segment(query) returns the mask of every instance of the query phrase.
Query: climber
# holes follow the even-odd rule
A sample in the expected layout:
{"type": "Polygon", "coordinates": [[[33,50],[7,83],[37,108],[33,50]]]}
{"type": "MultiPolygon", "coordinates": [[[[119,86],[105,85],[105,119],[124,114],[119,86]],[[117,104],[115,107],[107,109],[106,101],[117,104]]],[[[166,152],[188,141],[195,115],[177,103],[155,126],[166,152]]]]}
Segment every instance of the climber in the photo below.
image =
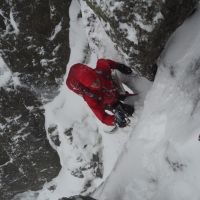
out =
{"type": "Polygon", "coordinates": [[[86,65],[78,63],[73,65],[70,69],[66,82],[66,84],[70,90],[82,96],[94,113],[99,120],[103,123],[110,126],[114,126],[116,125],[120,127],[125,127],[127,124],[127,118],[132,115],[134,111],[134,107],[123,102],[130,94],[127,92],[124,94],[120,94],[119,88],[116,83],[112,76],[112,71],[117,70],[124,74],[128,75],[132,73],[131,69],[125,65],[108,59],[98,59],[95,70],[91,68],[86,65]],[[110,111],[111,113],[107,112],[110,111]]]}

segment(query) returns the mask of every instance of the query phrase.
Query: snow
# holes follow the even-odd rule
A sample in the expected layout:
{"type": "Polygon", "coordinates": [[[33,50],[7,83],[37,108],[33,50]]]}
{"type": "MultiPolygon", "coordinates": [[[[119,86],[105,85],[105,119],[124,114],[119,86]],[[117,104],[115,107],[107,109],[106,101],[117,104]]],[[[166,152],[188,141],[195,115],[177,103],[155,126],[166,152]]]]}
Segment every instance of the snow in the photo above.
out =
{"type": "Polygon", "coordinates": [[[122,0],[121,2],[111,1],[108,3],[108,1],[106,1],[109,8],[112,14],[115,10],[120,10],[120,9],[124,4],[124,3],[122,0]]]}
{"type": "MultiPolygon", "coordinates": [[[[92,53],[94,57],[94,61],[90,61],[89,65],[93,65],[97,64],[95,63],[97,58],[101,58],[106,56],[108,58],[115,59],[118,61],[120,60],[118,52],[115,50],[114,45],[110,38],[107,35],[103,26],[104,26],[103,21],[100,21],[98,17],[95,17],[95,14],[91,8],[84,1],[80,1],[80,4],[83,17],[83,22],[87,37],[88,43],[89,43],[90,51],[92,51],[92,53]]],[[[106,24],[105,24],[107,29],[109,29],[110,28],[108,23],[106,24]]]]}
{"type": "Polygon", "coordinates": [[[19,78],[18,79],[19,74],[18,72],[12,73],[10,69],[8,67],[4,61],[2,57],[0,57],[0,87],[5,87],[7,84],[12,83],[14,87],[15,87],[19,85],[21,85],[19,78]]]}
{"type": "Polygon", "coordinates": [[[10,15],[10,22],[13,28],[16,35],[19,34],[18,23],[16,22],[14,18],[12,9],[11,8],[10,15]]]}
{"type": "Polygon", "coordinates": [[[62,21],[60,21],[55,27],[55,28],[50,38],[48,39],[53,40],[56,36],[61,30],[62,28],[62,21]]]}
{"type": "MultiPolygon", "coordinates": [[[[148,32],[152,32],[154,28],[154,25],[152,24],[144,24],[142,19],[140,15],[136,13],[134,14],[136,19],[134,22],[138,25],[141,27],[139,28],[146,30],[148,32]]],[[[159,16],[159,15],[155,17],[155,22],[156,20],[159,16]]]]}
{"type": "Polygon", "coordinates": [[[6,85],[11,78],[11,74],[12,76],[11,72],[7,66],[2,58],[0,56],[0,87],[2,87],[6,85]]]}
{"type": "Polygon", "coordinates": [[[131,27],[129,26],[125,23],[120,23],[119,28],[124,31],[127,39],[134,42],[135,44],[139,44],[138,43],[137,33],[134,27],[131,27]]]}
{"type": "Polygon", "coordinates": [[[153,19],[154,23],[158,23],[158,21],[164,18],[161,12],[160,13],[159,11],[153,19]]]}
{"type": "Polygon", "coordinates": [[[45,67],[46,66],[48,66],[48,63],[46,59],[41,59],[40,62],[41,65],[45,67]]]}

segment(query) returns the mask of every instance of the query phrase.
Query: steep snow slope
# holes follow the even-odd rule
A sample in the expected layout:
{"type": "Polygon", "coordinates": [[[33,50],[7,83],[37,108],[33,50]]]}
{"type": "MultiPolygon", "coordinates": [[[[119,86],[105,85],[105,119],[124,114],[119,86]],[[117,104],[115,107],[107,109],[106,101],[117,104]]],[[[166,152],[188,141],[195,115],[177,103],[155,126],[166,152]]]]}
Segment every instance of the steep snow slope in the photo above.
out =
{"type": "Polygon", "coordinates": [[[195,14],[185,21],[183,25],[175,32],[168,43],[166,48],[161,57],[159,63],[159,69],[154,83],[145,100],[144,108],[136,126],[132,133],[131,138],[111,175],[106,182],[98,191],[95,196],[101,200],[175,200],[195,200],[200,199],[200,176],[199,172],[200,166],[200,159],[199,155],[200,149],[200,144],[197,137],[200,133],[200,62],[200,22],[200,11],[198,10],[195,14]]]}

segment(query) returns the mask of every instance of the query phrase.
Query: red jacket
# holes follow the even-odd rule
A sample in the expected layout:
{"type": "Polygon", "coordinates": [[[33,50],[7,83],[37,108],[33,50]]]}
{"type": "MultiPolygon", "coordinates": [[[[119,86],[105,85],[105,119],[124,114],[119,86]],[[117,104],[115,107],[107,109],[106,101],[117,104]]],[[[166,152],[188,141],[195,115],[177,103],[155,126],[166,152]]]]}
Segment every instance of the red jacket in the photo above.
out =
{"type": "Polygon", "coordinates": [[[106,106],[115,104],[117,102],[119,94],[117,88],[112,79],[111,74],[111,70],[117,68],[118,63],[111,60],[105,59],[98,59],[95,70],[87,66],[79,63],[72,66],[69,72],[66,82],[67,86],[73,91],[77,93],[82,96],[99,120],[108,125],[114,125],[115,119],[114,115],[109,114],[105,112],[106,106]],[[93,88],[92,83],[97,80],[101,83],[98,88],[93,88]],[[86,87],[86,92],[85,90],[86,87]]]}

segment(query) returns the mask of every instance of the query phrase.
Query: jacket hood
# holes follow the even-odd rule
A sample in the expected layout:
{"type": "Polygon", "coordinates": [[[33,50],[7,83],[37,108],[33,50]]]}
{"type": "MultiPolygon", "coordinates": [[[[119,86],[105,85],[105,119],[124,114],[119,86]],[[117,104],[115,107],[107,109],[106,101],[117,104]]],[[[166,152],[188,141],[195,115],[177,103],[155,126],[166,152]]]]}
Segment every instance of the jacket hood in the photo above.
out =
{"type": "Polygon", "coordinates": [[[97,76],[95,70],[85,65],[81,64],[78,63],[78,64],[73,65],[70,70],[70,72],[68,76],[70,76],[75,79],[83,85],[87,87],[90,87],[92,84],[97,78],[97,76]]]}

